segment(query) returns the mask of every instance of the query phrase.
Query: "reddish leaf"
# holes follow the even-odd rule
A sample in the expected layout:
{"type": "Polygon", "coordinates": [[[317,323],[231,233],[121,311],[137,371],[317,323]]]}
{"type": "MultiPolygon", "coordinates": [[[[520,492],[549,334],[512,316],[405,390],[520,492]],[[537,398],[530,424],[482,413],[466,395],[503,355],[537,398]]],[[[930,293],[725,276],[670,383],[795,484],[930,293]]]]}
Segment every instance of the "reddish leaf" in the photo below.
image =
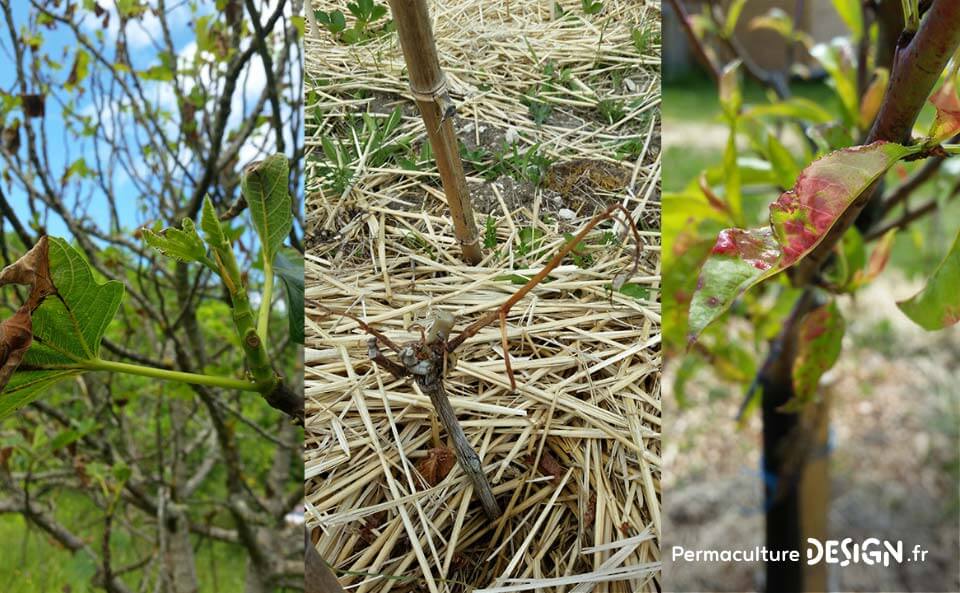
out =
{"type": "Polygon", "coordinates": [[[770,227],[748,230],[728,229],[721,232],[709,257],[702,267],[696,291],[691,302],[689,317],[689,341],[694,341],[706,326],[724,313],[737,298],[754,285],[795,264],[814,249],[848,208],[868,193],[869,188],[902,158],[922,150],[919,146],[909,147],[887,142],[877,142],[872,144],[839,150],[814,161],[799,176],[794,188],[783,193],[770,207],[770,227]]]}
{"type": "Polygon", "coordinates": [[[552,475],[554,483],[558,483],[566,472],[557,460],[552,456],[550,452],[545,450],[542,454],[540,461],[539,468],[541,472],[547,475],[552,475]]]}
{"type": "Polygon", "coordinates": [[[770,227],[752,230],[726,229],[720,233],[710,255],[702,267],[690,305],[689,320],[689,341],[694,341],[706,326],[727,310],[734,300],[755,284],[779,272],[780,249],[770,227]]]}
{"type": "Polygon", "coordinates": [[[442,481],[450,472],[455,462],[455,455],[449,448],[433,448],[428,451],[427,455],[416,464],[416,468],[428,486],[433,487],[442,481]]]}
{"type": "Polygon", "coordinates": [[[799,328],[797,355],[792,372],[794,391],[794,398],[782,407],[784,411],[795,411],[814,398],[821,376],[834,365],[839,355],[846,323],[835,304],[832,300],[829,304],[816,308],[804,317],[799,328]]]}
{"type": "Polygon", "coordinates": [[[771,207],[770,219],[778,242],[782,248],[784,256],[782,263],[783,268],[791,266],[816,246],[842,213],[894,164],[917,149],[881,141],[868,145],[839,150],[815,161],[802,172],[793,189],[783,193],[771,207]]]}
{"type": "Polygon", "coordinates": [[[936,107],[936,116],[928,134],[932,143],[939,143],[951,137],[960,132],[960,98],[957,94],[953,79],[948,79],[941,87],[930,96],[929,101],[936,107]]]}

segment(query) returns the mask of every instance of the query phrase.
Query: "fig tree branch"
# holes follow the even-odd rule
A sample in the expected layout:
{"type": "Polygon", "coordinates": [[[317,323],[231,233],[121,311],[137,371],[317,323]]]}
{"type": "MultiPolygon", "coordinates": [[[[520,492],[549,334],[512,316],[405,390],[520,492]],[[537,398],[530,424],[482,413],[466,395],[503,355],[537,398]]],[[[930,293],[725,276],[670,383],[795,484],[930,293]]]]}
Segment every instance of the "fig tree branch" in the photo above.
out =
{"type": "MultiPolygon", "coordinates": [[[[269,50],[266,44],[267,35],[260,21],[261,16],[253,0],[244,0],[255,33],[253,43],[256,47],[262,61],[266,80],[265,90],[269,90],[268,97],[271,104],[271,122],[275,132],[276,151],[281,153],[285,151],[284,131],[281,116],[280,100],[277,94],[280,88],[276,81],[273,70],[273,61],[269,50]]],[[[280,0],[276,3],[275,12],[282,13],[287,0],[280,0]]]]}

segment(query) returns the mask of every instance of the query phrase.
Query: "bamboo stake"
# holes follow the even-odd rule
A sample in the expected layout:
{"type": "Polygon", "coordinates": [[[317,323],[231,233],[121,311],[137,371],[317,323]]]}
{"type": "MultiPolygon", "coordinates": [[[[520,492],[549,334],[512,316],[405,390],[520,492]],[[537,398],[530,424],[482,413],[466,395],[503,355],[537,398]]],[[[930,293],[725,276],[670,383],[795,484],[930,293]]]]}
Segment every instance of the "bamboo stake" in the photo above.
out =
{"type": "MultiPolygon", "coordinates": [[[[811,435],[812,447],[800,478],[799,488],[800,502],[799,506],[801,543],[806,542],[808,538],[815,538],[822,542],[829,537],[828,521],[830,484],[829,479],[829,416],[830,398],[825,395],[823,401],[808,407],[802,414],[804,427],[811,435]]],[[[822,562],[803,566],[803,590],[808,592],[827,591],[828,579],[828,563],[822,562]]]]}
{"type": "Polygon", "coordinates": [[[453,221],[455,234],[461,246],[463,259],[471,264],[478,264],[482,258],[478,233],[458,147],[458,141],[451,121],[456,109],[449,95],[445,76],[440,67],[426,0],[389,0],[410,79],[410,89],[421,113],[435,158],[453,221]]]}

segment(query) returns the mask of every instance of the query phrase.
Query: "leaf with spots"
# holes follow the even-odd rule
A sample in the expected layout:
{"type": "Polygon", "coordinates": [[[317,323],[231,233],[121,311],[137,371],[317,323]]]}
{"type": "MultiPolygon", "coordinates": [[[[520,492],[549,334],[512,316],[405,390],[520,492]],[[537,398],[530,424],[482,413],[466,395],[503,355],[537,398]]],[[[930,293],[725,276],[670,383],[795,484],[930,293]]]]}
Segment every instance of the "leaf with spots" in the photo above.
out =
{"type": "Polygon", "coordinates": [[[930,331],[942,329],[960,322],[960,233],[958,233],[949,252],[933,273],[922,290],[910,299],[896,303],[902,312],[913,321],[925,329],[930,331]]]}
{"type": "Polygon", "coordinates": [[[906,147],[898,144],[880,141],[868,145],[849,148],[831,153],[813,162],[802,172],[793,189],[785,192],[770,206],[770,219],[777,241],[783,249],[783,268],[791,266],[812,250],[823,238],[840,216],[896,163],[901,159],[920,150],[918,147],[906,147]]]}
{"type": "Polygon", "coordinates": [[[14,315],[0,322],[0,393],[4,390],[7,384],[16,371],[33,340],[32,321],[33,313],[46,297],[54,293],[55,289],[49,274],[48,248],[49,244],[47,237],[41,237],[37,244],[18,260],[0,271],[0,285],[15,284],[29,286],[30,290],[26,300],[14,315]]]}
{"type": "Polygon", "coordinates": [[[96,280],[89,265],[80,253],[63,239],[49,237],[47,256],[50,284],[48,290],[55,290],[56,297],[48,296],[39,303],[32,316],[32,341],[21,362],[0,395],[0,418],[25,405],[41,394],[43,390],[66,378],[81,374],[84,370],[84,364],[98,359],[100,342],[107,327],[115,315],[124,293],[123,285],[115,281],[101,283],[96,280]]]}
{"type": "Polygon", "coordinates": [[[797,356],[792,372],[792,378],[794,390],[794,397],[782,407],[782,411],[797,411],[805,404],[813,400],[822,375],[834,365],[840,354],[845,327],[845,320],[835,304],[832,300],[829,304],[818,307],[807,314],[801,322],[798,335],[797,356]]]}
{"type": "Polygon", "coordinates": [[[707,259],[703,264],[690,305],[689,320],[689,341],[695,340],[703,330],[729,308],[733,301],[757,283],[778,273],[781,252],[770,227],[750,230],[726,229],[720,233],[707,259]]]}
{"type": "Polygon", "coordinates": [[[702,266],[696,289],[690,304],[688,342],[694,342],[706,326],[721,316],[746,290],[799,262],[819,244],[849,207],[870,194],[872,186],[900,159],[920,151],[921,147],[906,147],[895,143],[877,142],[869,145],[844,149],[829,154],[811,163],[799,176],[793,189],[783,192],[770,207],[770,226],[757,229],[726,229],[720,233],[708,258],[702,266]]]}
{"type": "Polygon", "coordinates": [[[685,194],[665,193],[662,198],[663,276],[663,325],[664,341],[667,348],[676,350],[684,348],[688,325],[689,306],[696,287],[698,271],[707,257],[718,232],[729,224],[729,218],[720,204],[713,202],[700,191],[685,194]]]}

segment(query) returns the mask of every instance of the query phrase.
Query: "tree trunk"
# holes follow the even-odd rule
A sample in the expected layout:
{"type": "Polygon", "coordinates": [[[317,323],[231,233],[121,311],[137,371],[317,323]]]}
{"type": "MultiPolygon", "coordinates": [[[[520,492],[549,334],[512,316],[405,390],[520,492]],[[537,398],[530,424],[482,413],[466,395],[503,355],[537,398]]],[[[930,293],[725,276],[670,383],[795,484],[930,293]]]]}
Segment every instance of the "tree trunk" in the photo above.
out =
{"type": "Polygon", "coordinates": [[[799,414],[795,412],[781,412],[780,408],[794,397],[792,370],[796,353],[797,331],[804,316],[817,305],[817,295],[812,289],[807,289],[797,301],[781,332],[771,346],[771,352],[759,378],[762,403],[763,437],[763,473],[765,489],[766,527],[766,546],[769,552],[781,553],[777,561],[768,561],[766,565],[766,590],[770,593],[791,593],[805,591],[802,558],[795,562],[781,560],[784,554],[794,551],[802,554],[801,506],[799,485],[809,445],[813,440],[807,432],[799,414]]]}
{"type": "Polygon", "coordinates": [[[192,542],[190,536],[188,520],[183,515],[172,521],[176,528],[167,530],[167,552],[165,560],[166,569],[170,578],[170,593],[197,593],[199,588],[192,542]]]}

